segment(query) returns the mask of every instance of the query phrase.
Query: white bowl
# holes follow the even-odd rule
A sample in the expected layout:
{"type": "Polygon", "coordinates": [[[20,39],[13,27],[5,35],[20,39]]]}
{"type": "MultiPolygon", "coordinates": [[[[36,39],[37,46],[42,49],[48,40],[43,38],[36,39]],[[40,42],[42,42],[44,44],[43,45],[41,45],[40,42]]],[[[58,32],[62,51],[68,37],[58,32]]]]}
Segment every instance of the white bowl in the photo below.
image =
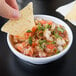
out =
{"type": "Polygon", "coordinates": [[[13,46],[11,42],[10,36],[8,33],[7,38],[7,40],[9,47],[13,53],[14,54],[19,58],[23,60],[23,61],[27,61],[32,63],[35,64],[45,64],[56,60],[60,58],[65,54],[66,54],[69,49],[71,46],[73,39],[73,35],[71,30],[69,26],[63,21],[55,17],[46,15],[35,15],[35,18],[41,18],[47,20],[51,20],[58,24],[60,24],[65,27],[66,30],[68,34],[69,42],[68,46],[61,52],[58,54],[51,56],[43,58],[37,58],[26,56],[17,51],[13,46]]]}

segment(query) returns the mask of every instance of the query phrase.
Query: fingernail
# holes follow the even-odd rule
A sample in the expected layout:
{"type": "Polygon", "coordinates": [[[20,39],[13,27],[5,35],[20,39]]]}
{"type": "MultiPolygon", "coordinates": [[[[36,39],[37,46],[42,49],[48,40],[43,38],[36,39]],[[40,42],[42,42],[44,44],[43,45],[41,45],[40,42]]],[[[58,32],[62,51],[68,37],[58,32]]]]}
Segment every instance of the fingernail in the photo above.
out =
{"type": "Polygon", "coordinates": [[[15,12],[14,10],[13,17],[14,18],[19,18],[20,16],[19,11],[17,9],[15,12]]]}

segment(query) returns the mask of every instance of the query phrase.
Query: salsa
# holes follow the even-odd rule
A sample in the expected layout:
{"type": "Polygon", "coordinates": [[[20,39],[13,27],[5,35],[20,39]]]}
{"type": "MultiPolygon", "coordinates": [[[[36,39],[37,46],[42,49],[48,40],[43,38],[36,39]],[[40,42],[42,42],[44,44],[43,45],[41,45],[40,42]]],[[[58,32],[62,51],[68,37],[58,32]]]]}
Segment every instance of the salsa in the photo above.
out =
{"type": "Polygon", "coordinates": [[[27,30],[27,33],[26,31],[23,37],[17,36],[11,36],[13,37],[13,41],[15,49],[18,49],[16,50],[23,54],[31,57],[46,57],[54,55],[59,53],[63,51],[67,46],[69,42],[67,31],[65,30],[64,26],[60,25],[61,24],[56,24],[56,23],[50,20],[39,19],[35,19],[35,26],[31,29],[33,30],[27,30]]]}

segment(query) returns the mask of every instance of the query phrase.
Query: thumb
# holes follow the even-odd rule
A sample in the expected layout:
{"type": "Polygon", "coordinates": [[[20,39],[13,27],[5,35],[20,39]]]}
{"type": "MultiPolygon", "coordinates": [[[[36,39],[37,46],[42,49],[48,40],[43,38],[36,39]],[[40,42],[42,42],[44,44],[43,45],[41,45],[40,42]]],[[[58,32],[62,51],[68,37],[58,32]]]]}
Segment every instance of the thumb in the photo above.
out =
{"type": "Polygon", "coordinates": [[[1,9],[0,14],[1,16],[9,19],[18,18],[19,18],[19,11],[15,9],[10,6],[4,1],[0,4],[0,11],[1,9]]]}

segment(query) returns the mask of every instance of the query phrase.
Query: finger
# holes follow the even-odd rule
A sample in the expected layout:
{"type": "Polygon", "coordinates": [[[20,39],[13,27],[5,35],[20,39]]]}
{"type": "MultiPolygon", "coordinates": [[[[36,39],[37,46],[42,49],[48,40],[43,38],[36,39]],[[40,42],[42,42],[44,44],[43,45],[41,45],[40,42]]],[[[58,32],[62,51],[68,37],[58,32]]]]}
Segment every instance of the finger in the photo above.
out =
{"type": "Polygon", "coordinates": [[[17,0],[4,0],[8,3],[7,4],[16,9],[19,10],[18,5],[16,1],[17,0]]]}
{"type": "Polygon", "coordinates": [[[19,11],[15,9],[10,6],[5,2],[3,1],[1,5],[0,6],[0,11],[1,9],[0,14],[1,16],[9,19],[18,18],[19,18],[19,11]]]}

